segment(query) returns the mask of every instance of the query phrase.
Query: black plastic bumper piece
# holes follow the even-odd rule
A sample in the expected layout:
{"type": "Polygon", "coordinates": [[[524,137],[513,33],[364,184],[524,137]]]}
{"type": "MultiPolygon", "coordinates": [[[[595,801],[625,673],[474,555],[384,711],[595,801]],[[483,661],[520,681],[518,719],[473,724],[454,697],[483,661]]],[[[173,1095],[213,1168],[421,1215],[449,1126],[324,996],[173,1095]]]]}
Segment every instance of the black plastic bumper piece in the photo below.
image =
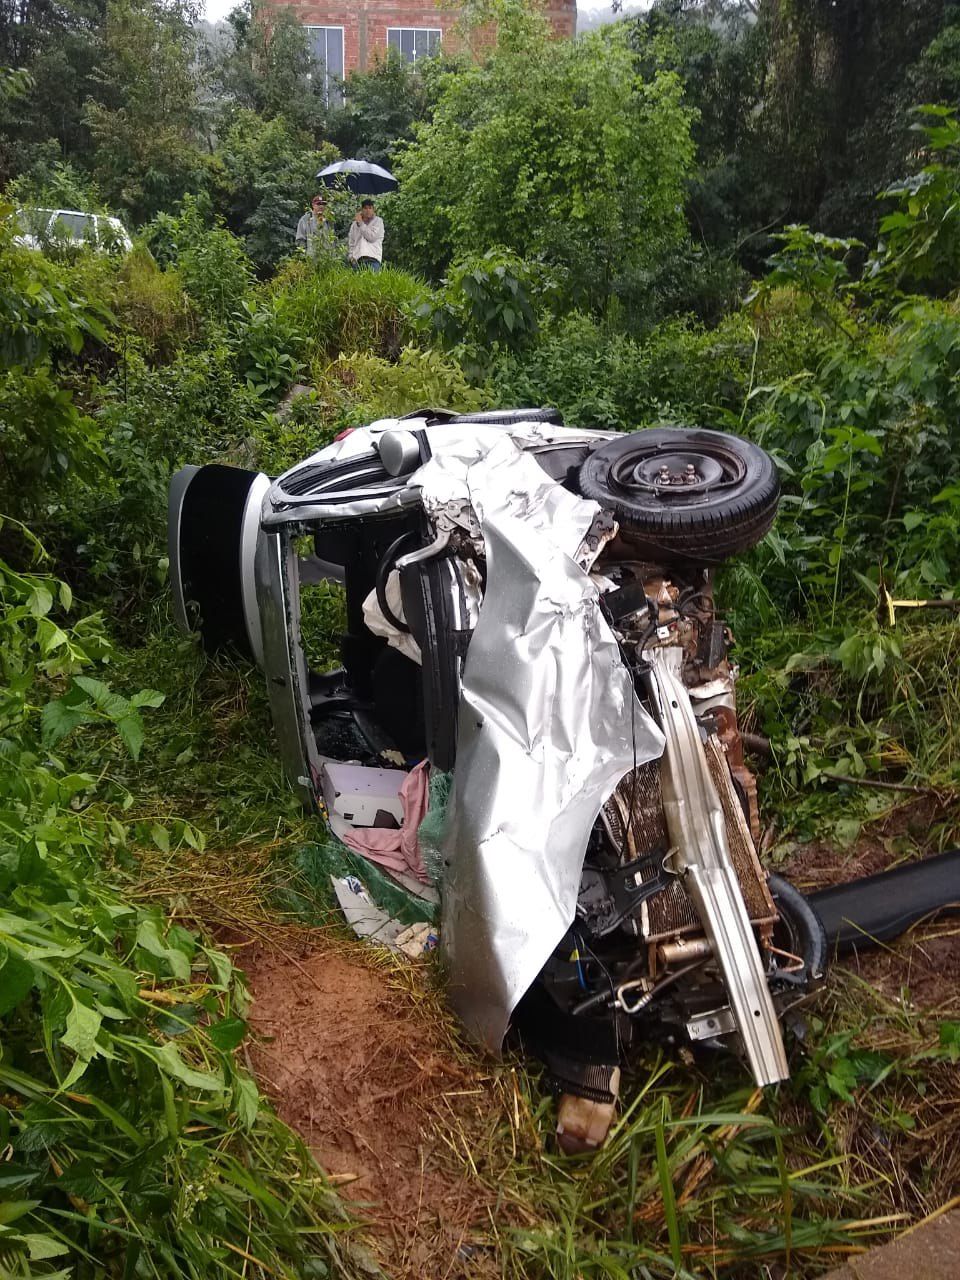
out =
{"type": "Polygon", "coordinates": [[[945,912],[960,913],[960,848],[911,864],[814,893],[807,898],[822,920],[831,949],[843,952],[868,949],[875,944],[892,940],[923,919],[945,912]]]}

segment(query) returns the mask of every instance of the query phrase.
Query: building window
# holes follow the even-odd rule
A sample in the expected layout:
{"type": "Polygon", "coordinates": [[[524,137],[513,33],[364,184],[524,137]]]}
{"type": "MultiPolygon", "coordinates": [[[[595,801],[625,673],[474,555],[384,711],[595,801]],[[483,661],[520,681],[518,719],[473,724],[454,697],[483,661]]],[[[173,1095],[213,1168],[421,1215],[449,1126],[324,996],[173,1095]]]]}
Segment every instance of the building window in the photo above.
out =
{"type": "Polygon", "coordinates": [[[404,61],[415,62],[419,59],[433,55],[439,52],[441,42],[442,30],[430,28],[388,28],[387,35],[388,48],[398,51],[404,61]]]}
{"type": "Polygon", "coordinates": [[[323,96],[326,103],[342,103],[343,97],[342,90],[338,82],[342,80],[344,73],[344,27],[305,26],[311,53],[319,65],[323,83],[323,96]]]}

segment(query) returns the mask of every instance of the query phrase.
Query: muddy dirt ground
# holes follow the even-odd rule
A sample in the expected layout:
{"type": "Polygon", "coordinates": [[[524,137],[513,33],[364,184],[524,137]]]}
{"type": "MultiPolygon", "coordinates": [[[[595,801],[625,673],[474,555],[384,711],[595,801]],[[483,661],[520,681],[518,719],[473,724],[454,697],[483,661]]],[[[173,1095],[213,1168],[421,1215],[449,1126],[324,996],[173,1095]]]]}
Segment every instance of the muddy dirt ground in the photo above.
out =
{"type": "Polygon", "coordinates": [[[416,992],[416,982],[391,980],[391,971],[350,943],[338,945],[320,934],[319,943],[285,939],[282,951],[260,944],[243,949],[239,957],[255,999],[250,1020],[258,1041],[251,1064],[284,1119],[302,1134],[321,1165],[371,1227],[375,1247],[392,1277],[443,1280],[498,1274],[488,1251],[473,1241],[481,1232],[488,1234],[497,1198],[473,1168],[502,1118],[497,1092],[482,1062],[458,1055],[449,1028],[428,992],[416,992]]]}
{"type": "MultiPolygon", "coordinates": [[[[960,1009],[960,916],[918,925],[896,942],[843,957],[843,965],[894,1001],[905,1001],[914,1007],[946,1017],[956,1015],[960,1009]]],[[[797,848],[783,866],[776,868],[805,893],[886,871],[916,858],[916,846],[922,847],[937,816],[936,800],[926,798],[894,808],[885,818],[865,826],[859,838],[849,849],[841,850],[825,842],[816,842],[797,848]]]]}
{"type": "MultiPolygon", "coordinates": [[[[251,1021],[257,1040],[250,1063],[284,1119],[302,1134],[318,1159],[369,1226],[377,1254],[395,1280],[454,1280],[500,1274],[488,1242],[492,1220],[506,1222],[508,1211],[496,1196],[497,1164],[508,1158],[510,1104],[502,1097],[502,1076],[477,1056],[460,1048],[427,978],[408,967],[402,974],[359,944],[343,943],[320,931],[297,930],[272,942],[241,947],[236,958],[246,971],[254,1000],[251,1021]]],[[[890,998],[944,1017],[960,1016],[960,919],[923,925],[895,944],[843,960],[844,965],[890,998]]],[[[871,826],[847,852],[820,843],[798,848],[780,870],[807,891],[889,868],[903,859],[904,822],[923,823],[926,815],[914,813],[871,826]]]]}

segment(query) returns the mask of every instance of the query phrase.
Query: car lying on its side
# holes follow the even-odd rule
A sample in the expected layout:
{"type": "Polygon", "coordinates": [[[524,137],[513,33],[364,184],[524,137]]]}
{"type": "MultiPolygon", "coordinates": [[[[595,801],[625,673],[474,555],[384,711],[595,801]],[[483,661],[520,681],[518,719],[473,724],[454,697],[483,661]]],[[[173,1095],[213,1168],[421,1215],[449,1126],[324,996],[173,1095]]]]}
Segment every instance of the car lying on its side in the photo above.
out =
{"type": "Polygon", "coordinates": [[[453,776],[440,860],[431,870],[442,900],[440,937],[451,1001],[472,1036],[496,1052],[511,1026],[545,1061],[563,1100],[559,1117],[566,1145],[597,1145],[609,1124],[624,1054],[651,1037],[736,1050],[761,1086],[788,1076],[782,1024],[822,977],[827,960],[824,930],[807,899],[760,864],[756,784],[744,761],[736,708],[732,638],[713,595],[716,568],[763,537],[775,517],[780,483],[770,456],[740,437],[705,430],[651,429],[624,434],[566,428],[554,411],[538,409],[463,415],[427,410],[354,430],[275,479],[222,466],[184,467],[171,482],[170,555],[176,617],[211,647],[245,647],[263,671],[286,774],[306,805],[325,813],[337,835],[403,826],[403,783],[422,762],[453,776]],[[343,583],[347,622],[336,670],[311,671],[301,638],[300,588],[325,579],[343,583]]]}
{"type": "Polygon", "coordinates": [[[120,220],[114,216],[88,213],[74,210],[27,207],[16,210],[16,222],[19,230],[13,241],[20,246],[41,251],[50,247],[65,248],[88,246],[98,253],[126,253],[132,249],[132,240],[120,220]]]}

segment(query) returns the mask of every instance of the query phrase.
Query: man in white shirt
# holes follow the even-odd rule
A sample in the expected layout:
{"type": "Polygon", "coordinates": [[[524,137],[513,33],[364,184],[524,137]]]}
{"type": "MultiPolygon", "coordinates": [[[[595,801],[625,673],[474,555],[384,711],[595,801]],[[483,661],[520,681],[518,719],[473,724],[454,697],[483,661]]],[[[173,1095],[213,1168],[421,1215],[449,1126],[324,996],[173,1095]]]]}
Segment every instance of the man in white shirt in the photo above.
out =
{"type": "Polygon", "coordinates": [[[365,269],[377,272],[381,271],[384,230],[383,220],[376,214],[373,201],[367,198],[362,203],[349,229],[348,238],[348,259],[352,269],[365,269]]]}

